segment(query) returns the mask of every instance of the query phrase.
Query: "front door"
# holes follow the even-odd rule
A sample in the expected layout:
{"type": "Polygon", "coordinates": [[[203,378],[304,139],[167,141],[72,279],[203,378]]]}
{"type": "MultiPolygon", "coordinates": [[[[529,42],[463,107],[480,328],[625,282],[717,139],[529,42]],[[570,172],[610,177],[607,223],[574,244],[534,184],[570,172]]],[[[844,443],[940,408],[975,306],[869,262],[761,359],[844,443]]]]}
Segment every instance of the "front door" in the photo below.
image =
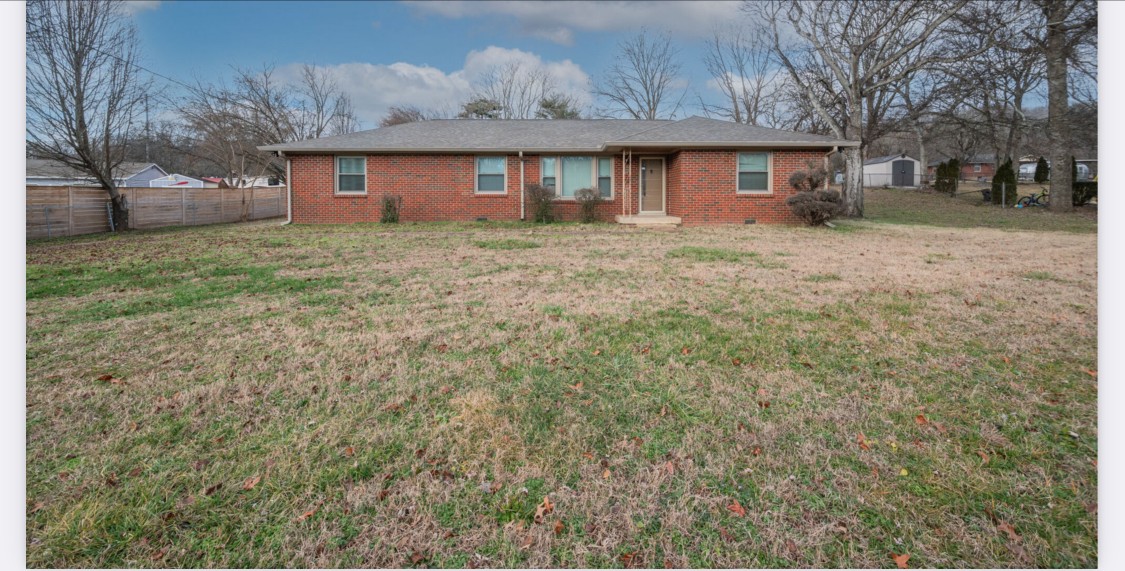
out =
{"type": "Polygon", "coordinates": [[[641,158],[640,163],[640,191],[641,195],[640,206],[640,213],[663,213],[665,209],[665,185],[664,158],[641,158]]]}

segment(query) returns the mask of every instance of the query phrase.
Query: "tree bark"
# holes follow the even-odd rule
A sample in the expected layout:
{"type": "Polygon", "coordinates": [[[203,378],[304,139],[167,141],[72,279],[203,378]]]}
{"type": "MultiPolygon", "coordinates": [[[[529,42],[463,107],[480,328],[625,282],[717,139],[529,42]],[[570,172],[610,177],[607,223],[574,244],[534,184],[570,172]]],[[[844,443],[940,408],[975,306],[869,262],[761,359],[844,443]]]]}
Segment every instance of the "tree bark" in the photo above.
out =
{"type": "MultiPolygon", "coordinates": [[[[843,216],[854,218],[863,218],[863,197],[864,189],[862,143],[860,146],[844,148],[843,152],[845,163],[845,178],[843,202],[843,216]]],[[[862,142],[863,125],[863,104],[859,103],[851,107],[849,114],[849,123],[847,129],[848,140],[862,142]]],[[[860,100],[857,96],[855,100],[860,100]]]]}
{"type": "Polygon", "coordinates": [[[1049,209],[1058,212],[1073,211],[1072,194],[1072,175],[1070,165],[1071,150],[1070,145],[1069,100],[1067,77],[1068,69],[1066,46],[1066,30],[1064,26],[1066,18],[1065,0],[1054,0],[1043,7],[1047,22],[1046,39],[1047,43],[1046,58],[1048,93],[1048,138],[1051,150],[1051,172],[1049,202],[1049,209]]]}

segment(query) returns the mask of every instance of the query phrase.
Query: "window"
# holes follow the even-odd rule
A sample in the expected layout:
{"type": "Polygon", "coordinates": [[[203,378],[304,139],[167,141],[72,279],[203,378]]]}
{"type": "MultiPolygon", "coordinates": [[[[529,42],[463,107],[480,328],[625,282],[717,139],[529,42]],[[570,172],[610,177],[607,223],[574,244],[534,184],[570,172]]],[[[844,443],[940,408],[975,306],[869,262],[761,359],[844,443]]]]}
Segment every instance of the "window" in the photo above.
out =
{"type": "Polygon", "coordinates": [[[506,193],[506,157],[488,157],[482,156],[476,158],[477,176],[477,186],[476,191],[480,193],[506,193]]]}
{"type": "Polygon", "coordinates": [[[556,195],[563,198],[574,198],[576,191],[585,188],[597,188],[602,198],[612,198],[612,166],[613,162],[611,157],[565,156],[561,157],[541,157],[541,185],[556,188],[556,195]]]}
{"type": "Polygon", "coordinates": [[[977,163],[973,165],[973,172],[977,173],[981,172],[982,168],[982,164],[977,163]]]}
{"type": "Polygon", "coordinates": [[[612,159],[608,157],[602,157],[598,159],[598,172],[597,187],[602,198],[610,198],[612,194],[612,159]]]}
{"type": "Polygon", "coordinates": [[[769,153],[738,153],[738,192],[755,193],[770,192],[769,179],[769,153]]]}
{"type": "Polygon", "coordinates": [[[542,186],[553,188],[556,188],[556,157],[542,157],[541,162],[542,186]]]}
{"type": "Polygon", "coordinates": [[[337,176],[336,191],[339,193],[366,193],[365,157],[345,157],[341,156],[336,158],[336,168],[337,176]]]}

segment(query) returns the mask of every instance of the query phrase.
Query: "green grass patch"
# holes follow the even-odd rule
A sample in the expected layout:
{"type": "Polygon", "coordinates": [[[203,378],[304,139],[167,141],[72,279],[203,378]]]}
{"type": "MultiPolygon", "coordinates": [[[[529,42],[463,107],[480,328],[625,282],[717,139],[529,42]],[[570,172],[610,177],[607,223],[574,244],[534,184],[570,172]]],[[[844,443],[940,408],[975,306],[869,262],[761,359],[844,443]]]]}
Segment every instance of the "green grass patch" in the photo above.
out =
{"type": "Polygon", "coordinates": [[[497,239],[493,240],[485,240],[475,241],[474,244],[478,247],[486,249],[503,250],[534,249],[542,246],[538,243],[524,240],[512,239],[497,239]]]}

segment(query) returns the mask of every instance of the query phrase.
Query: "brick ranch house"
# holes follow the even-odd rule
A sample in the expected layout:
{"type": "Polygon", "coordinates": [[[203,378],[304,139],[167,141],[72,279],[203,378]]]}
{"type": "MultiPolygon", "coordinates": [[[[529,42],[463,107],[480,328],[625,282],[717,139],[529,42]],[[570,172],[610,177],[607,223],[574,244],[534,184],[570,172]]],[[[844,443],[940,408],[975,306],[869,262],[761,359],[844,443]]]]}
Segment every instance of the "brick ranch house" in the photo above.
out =
{"type": "Polygon", "coordinates": [[[822,166],[830,153],[855,142],[696,117],[677,120],[440,120],[409,123],[332,137],[259,147],[285,158],[290,192],[291,223],[344,223],[380,221],[382,199],[386,194],[402,196],[401,221],[482,220],[522,220],[533,216],[523,190],[532,183],[556,188],[555,213],[567,221],[578,218],[577,189],[596,188],[605,200],[598,208],[600,219],[628,224],[797,223],[785,201],[793,192],[787,179],[810,162],[822,166]]]}

